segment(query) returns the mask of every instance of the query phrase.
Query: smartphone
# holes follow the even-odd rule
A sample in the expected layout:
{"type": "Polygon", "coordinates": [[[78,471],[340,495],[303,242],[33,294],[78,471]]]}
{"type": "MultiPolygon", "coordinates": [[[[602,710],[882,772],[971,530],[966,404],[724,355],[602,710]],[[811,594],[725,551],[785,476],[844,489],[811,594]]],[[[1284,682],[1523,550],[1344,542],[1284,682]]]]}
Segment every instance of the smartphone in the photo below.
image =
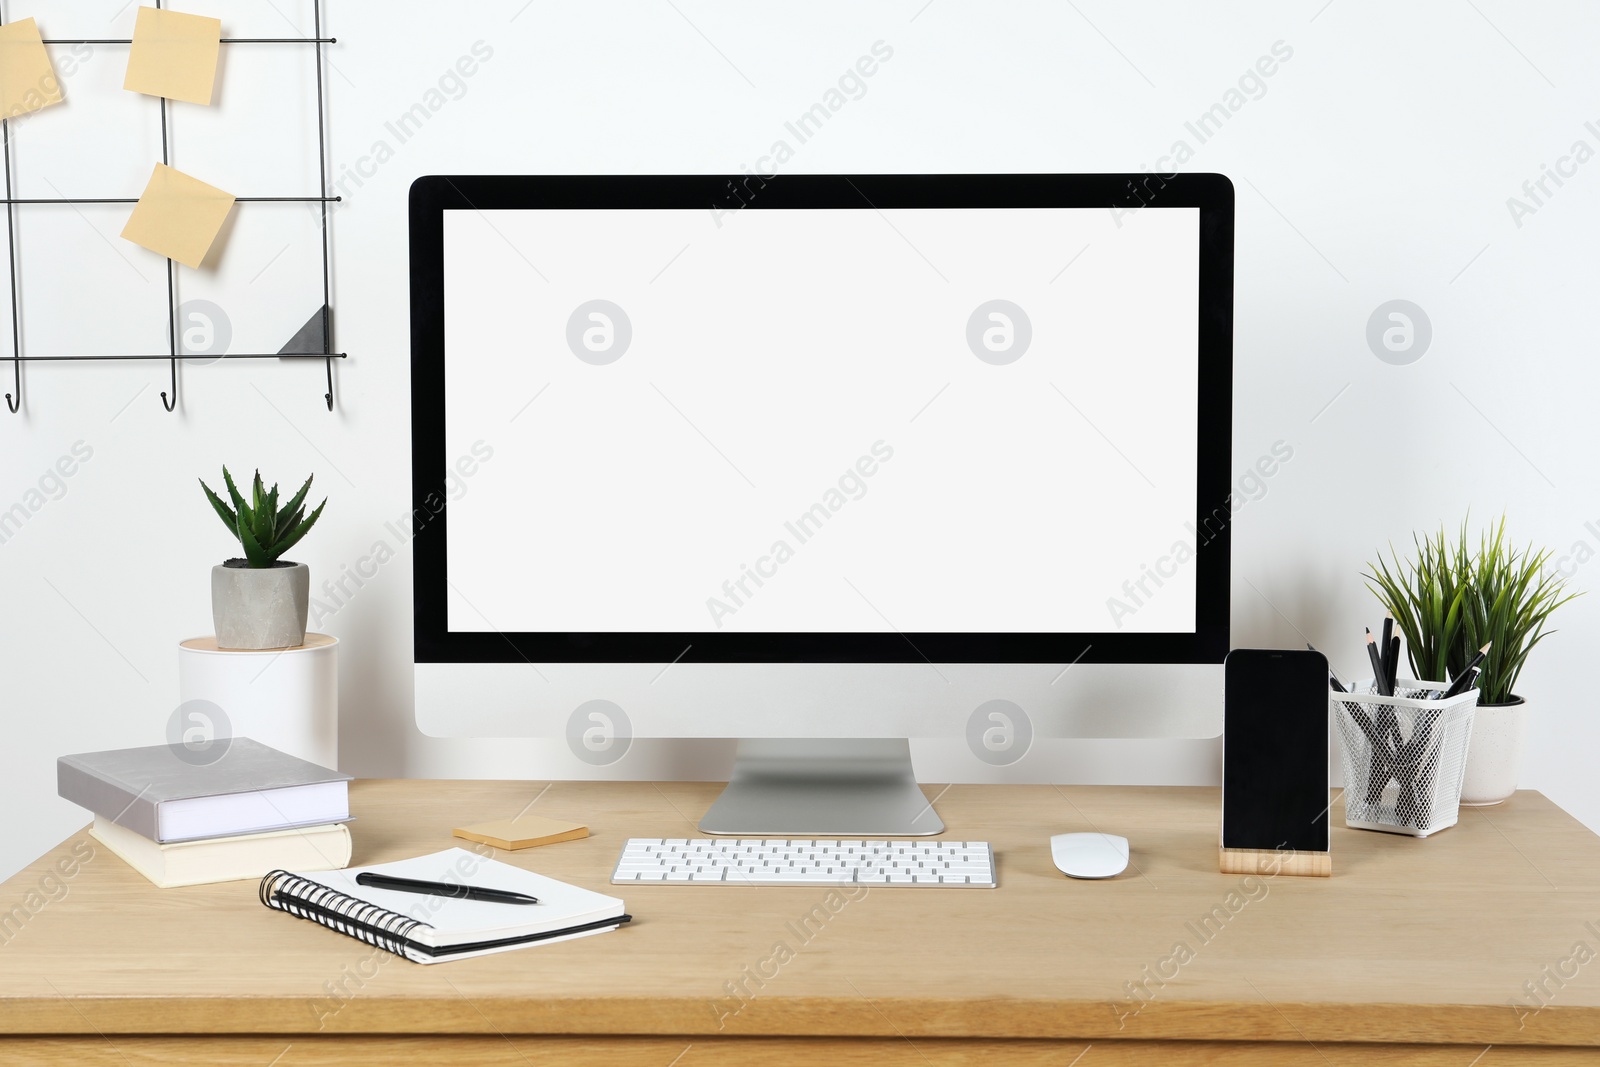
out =
{"type": "Polygon", "coordinates": [[[1329,730],[1329,665],[1324,655],[1310,650],[1234,649],[1225,660],[1222,848],[1327,853],[1330,847],[1329,730]]]}

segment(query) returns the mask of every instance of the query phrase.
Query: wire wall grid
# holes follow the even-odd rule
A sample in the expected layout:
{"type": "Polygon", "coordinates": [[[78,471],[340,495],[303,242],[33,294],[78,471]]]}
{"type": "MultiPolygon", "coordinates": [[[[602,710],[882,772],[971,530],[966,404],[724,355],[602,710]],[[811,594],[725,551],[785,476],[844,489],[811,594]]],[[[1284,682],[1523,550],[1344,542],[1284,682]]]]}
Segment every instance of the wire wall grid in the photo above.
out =
{"type": "MultiPolygon", "coordinates": [[[[68,361],[168,360],[170,369],[171,389],[160,393],[164,408],[170,412],[177,408],[178,363],[185,360],[248,359],[324,359],[327,388],[324,398],[329,412],[334,409],[332,360],[346,358],[346,353],[333,350],[328,222],[330,205],[342,198],[328,195],[326,126],[324,97],[323,46],[336,43],[337,38],[323,36],[319,0],[313,0],[313,33],[311,37],[245,38],[221,38],[222,45],[309,45],[314,47],[318,146],[318,196],[239,196],[234,203],[315,203],[320,205],[322,284],[323,305],[277,353],[186,354],[179,351],[179,331],[174,260],[166,259],[168,352],[122,355],[23,355],[21,348],[17,276],[18,254],[14,213],[20,205],[137,204],[138,197],[61,198],[18,198],[14,196],[9,118],[0,117],[5,185],[6,226],[12,323],[11,354],[8,358],[13,364],[14,392],[5,393],[6,405],[13,415],[21,409],[21,365],[30,361],[68,361]]],[[[44,38],[44,45],[131,45],[133,40],[97,38],[44,38]]],[[[159,97],[161,125],[161,162],[169,165],[168,99],[159,97]]],[[[161,9],[163,0],[152,0],[154,8],[161,9]]],[[[6,23],[0,7],[0,24],[6,23]]]]}

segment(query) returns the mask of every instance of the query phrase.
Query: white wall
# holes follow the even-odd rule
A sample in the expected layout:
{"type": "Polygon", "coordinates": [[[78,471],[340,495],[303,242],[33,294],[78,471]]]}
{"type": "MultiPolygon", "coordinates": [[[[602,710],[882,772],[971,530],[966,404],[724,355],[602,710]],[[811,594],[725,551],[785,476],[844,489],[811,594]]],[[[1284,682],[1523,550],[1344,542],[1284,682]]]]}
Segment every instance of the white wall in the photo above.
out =
{"type": "MultiPolygon", "coordinates": [[[[1600,149],[1600,79],[1591,60],[1600,12],[1585,4],[1303,2],[1287,4],[814,3],[788,6],[706,4],[328,2],[330,170],[347,195],[332,224],[338,342],[352,357],[336,369],[338,411],[323,409],[320,365],[240,362],[184,370],[179,412],[162,411],[165,364],[31,365],[23,415],[0,414],[0,511],[19,501],[80,440],[94,453],[0,548],[0,703],[9,737],[0,752],[1,875],[9,874],[85,820],[53,792],[56,755],[160,740],[177,700],[175,641],[210,630],[207,571],[229,548],[194,484],[225,462],[287,480],[313,470],[332,503],[300,556],[325,575],[361,557],[409,505],[406,191],[425,172],[736,172],[755,161],[878,40],[895,55],[788,165],[790,172],[1111,171],[1154,167],[1181,140],[1194,152],[1181,169],[1227,172],[1239,186],[1234,464],[1241,472],[1281,438],[1295,453],[1236,519],[1234,644],[1319,644],[1350,674],[1360,669],[1356,635],[1378,615],[1358,576],[1376,548],[1420,528],[1508,511],[1518,539],[1600,551],[1592,319],[1600,162],[1585,163],[1518,225],[1506,202],[1580,141],[1600,149]],[[1433,322],[1432,348],[1409,367],[1381,363],[1364,341],[1369,314],[1395,297],[1417,302],[1433,322]],[[1186,129],[1281,40],[1293,53],[1204,144],[1186,129]],[[387,125],[430,94],[478,41],[494,51],[403,143],[387,125]]],[[[578,777],[586,769],[559,745],[424,738],[412,722],[409,557],[404,551],[322,626],[342,638],[342,765],[358,775],[578,777]]],[[[29,208],[19,231],[27,351],[160,350],[163,264],[118,238],[125,208],[29,208]]],[[[315,180],[306,54],[269,45],[228,48],[217,111],[174,110],[174,164],[242,196],[305,192],[315,180]]],[[[14,135],[19,195],[134,195],[156,156],[155,107],[120,90],[124,49],[99,45],[66,82],[67,105],[30,118],[14,135]]],[[[240,206],[217,270],[182,274],[183,298],[206,295],[229,310],[237,350],[281,343],[318,304],[317,225],[305,207],[240,206]]],[[[1586,597],[1568,608],[1520,687],[1537,707],[1524,781],[1600,828],[1600,792],[1589,765],[1600,734],[1587,681],[1600,628],[1600,601],[1586,597]]],[[[1217,744],[1057,743],[992,776],[1063,780],[1215,781],[1217,744]]],[[[126,36],[133,13],[116,2],[8,3],[8,19],[37,15],[47,36],[126,36]]],[[[308,32],[309,3],[197,0],[185,8],[221,15],[230,36],[308,32]]],[[[718,774],[727,746],[641,745],[609,775],[718,774]]],[[[955,742],[918,747],[924,779],[985,777],[955,742]]],[[[1140,432],[1133,397],[1121,433],[1140,432]]],[[[1600,564],[1585,564],[1576,582],[1593,586],[1600,564]]]]}

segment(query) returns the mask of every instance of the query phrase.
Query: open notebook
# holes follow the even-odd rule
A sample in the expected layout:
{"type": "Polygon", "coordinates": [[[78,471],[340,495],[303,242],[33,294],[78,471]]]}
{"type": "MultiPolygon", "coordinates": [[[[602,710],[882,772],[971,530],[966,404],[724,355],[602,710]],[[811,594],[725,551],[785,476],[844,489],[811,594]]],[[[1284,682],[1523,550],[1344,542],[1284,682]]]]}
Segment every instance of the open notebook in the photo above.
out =
{"type": "Polygon", "coordinates": [[[620,899],[571,885],[454,847],[438,853],[381,865],[302,874],[274,870],[263,878],[259,896],[265,905],[309,920],[422,964],[464,958],[613,930],[630,920],[620,899]],[[368,871],[397,877],[480,886],[523,893],[539,898],[538,905],[508,904],[406,893],[358,885],[355,876],[368,871]]]}

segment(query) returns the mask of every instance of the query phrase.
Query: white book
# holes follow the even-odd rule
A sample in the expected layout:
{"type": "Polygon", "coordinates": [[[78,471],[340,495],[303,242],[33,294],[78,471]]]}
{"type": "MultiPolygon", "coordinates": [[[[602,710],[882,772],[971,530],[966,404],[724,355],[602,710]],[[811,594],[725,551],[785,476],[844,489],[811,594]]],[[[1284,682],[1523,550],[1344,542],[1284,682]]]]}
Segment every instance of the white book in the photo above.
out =
{"type": "Polygon", "coordinates": [[[180,743],[62,756],[57,761],[58,794],[109,820],[163,844],[349,821],[348,786],[351,776],[305,761],[245,737],[218,738],[218,749],[200,763],[180,743]]]}
{"type": "Polygon", "coordinates": [[[351,832],[342,823],[166,844],[161,844],[102,816],[96,816],[90,834],[158,887],[168,888],[244,879],[259,879],[269,871],[289,867],[311,872],[345,867],[352,856],[351,832]]]}
{"type": "Polygon", "coordinates": [[[263,878],[260,896],[267,906],[304,918],[423,964],[465,958],[605,932],[631,920],[621,899],[572,885],[456,847],[441,852],[385,864],[319,873],[276,871],[263,878]],[[537,897],[539,904],[512,904],[397,891],[358,884],[359,875],[371,873],[418,880],[504,890],[537,897]]]}

